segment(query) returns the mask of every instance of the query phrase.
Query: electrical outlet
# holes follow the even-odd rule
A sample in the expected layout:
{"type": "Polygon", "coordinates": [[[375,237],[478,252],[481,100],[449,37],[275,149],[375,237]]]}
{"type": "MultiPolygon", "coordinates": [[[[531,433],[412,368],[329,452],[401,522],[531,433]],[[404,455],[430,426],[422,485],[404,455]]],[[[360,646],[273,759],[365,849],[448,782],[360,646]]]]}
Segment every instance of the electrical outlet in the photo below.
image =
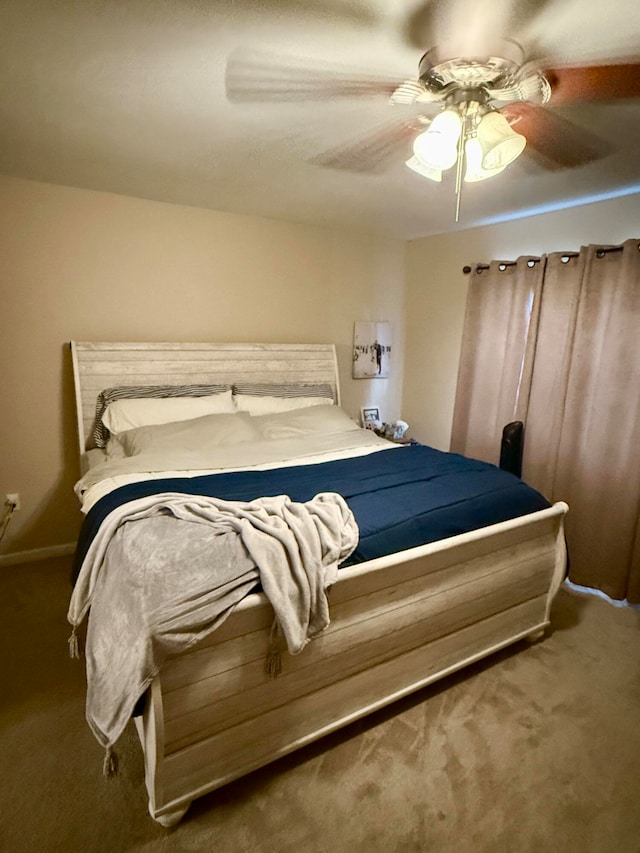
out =
{"type": "Polygon", "coordinates": [[[19,493],[6,493],[6,503],[13,506],[15,511],[20,510],[21,506],[19,493]]]}

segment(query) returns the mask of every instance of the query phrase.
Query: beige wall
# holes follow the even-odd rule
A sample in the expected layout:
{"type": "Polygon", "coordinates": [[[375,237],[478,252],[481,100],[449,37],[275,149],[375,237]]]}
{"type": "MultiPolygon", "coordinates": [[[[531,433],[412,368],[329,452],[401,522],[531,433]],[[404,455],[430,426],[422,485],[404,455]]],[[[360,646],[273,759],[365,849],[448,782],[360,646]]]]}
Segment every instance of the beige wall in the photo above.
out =
{"type": "Polygon", "coordinates": [[[70,543],[76,538],[80,517],[72,486],[78,476],[72,376],[67,341],[72,340],[328,341],[337,343],[344,407],[356,417],[362,404],[378,403],[386,420],[403,415],[417,439],[448,449],[467,282],[463,265],[558,250],[574,250],[587,243],[616,243],[639,235],[640,194],[481,228],[404,243],[367,235],[246,217],[0,177],[0,355],[2,359],[0,438],[0,501],[7,492],[20,492],[23,510],[13,518],[0,547],[0,564],[29,550],[70,543]],[[388,320],[393,324],[395,349],[390,380],[353,381],[349,373],[354,320],[388,320]]]}
{"type": "Polygon", "coordinates": [[[558,212],[548,213],[456,233],[417,240],[409,244],[407,259],[407,312],[403,416],[411,425],[411,433],[419,439],[441,449],[448,449],[451,427],[468,277],[462,271],[463,266],[495,259],[514,259],[523,254],[537,255],[553,251],[574,250],[591,243],[618,244],[628,238],[640,238],[640,193],[618,199],[598,202],[558,212]]]}
{"type": "Polygon", "coordinates": [[[362,404],[378,402],[386,419],[400,416],[404,335],[405,244],[400,241],[183,207],[108,194],[0,177],[0,352],[2,363],[0,437],[0,501],[7,492],[20,492],[23,509],[13,517],[0,548],[0,556],[72,542],[77,534],[80,516],[72,487],[78,476],[73,392],[68,340],[112,340],[336,342],[338,348],[344,408],[356,416],[362,404]],[[389,320],[393,326],[396,346],[389,380],[352,380],[349,373],[353,326],[355,320],[389,320]]]}

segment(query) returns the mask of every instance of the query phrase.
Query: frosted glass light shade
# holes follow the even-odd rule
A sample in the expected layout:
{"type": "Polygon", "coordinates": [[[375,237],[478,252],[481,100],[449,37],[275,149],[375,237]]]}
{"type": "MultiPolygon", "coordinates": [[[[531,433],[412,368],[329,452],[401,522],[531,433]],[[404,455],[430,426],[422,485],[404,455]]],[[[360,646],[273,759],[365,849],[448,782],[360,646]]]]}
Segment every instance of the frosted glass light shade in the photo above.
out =
{"type": "Polygon", "coordinates": [[[457,161],[457,145],[462,127],[460,115],[455,110],[447,109],[437,115],[433,120],[427,130],[415,139],[413,149],[415,156],[422,162],[442,171],[452,167],[457,161]]]}
{"type": "Polygon", "coordinates": [[[406,161],[406,165],[415,172],[431,180],[438,182],[442,182],[442,171],[420,160],[415,155],[406,161]]]}
{"type": "Polygon", "coordinates": [[[481,167],[487,171],[500,170],[515,160],[522,152],[526,145],[525,137],[513,131],[505,118],[498,112],[493,111],[486,114],[481,120],[477,129],[477,138],[483,154],[481,167]]]}
{"type": "Polygon", "coordinates": [[[465,143],[465,173],[464,178],[465,182],[476,182],[481,181],[498,174],[507,166],[503,166],[491,170],[483,168],[482,164],[483,154],[481,146],[476,137],[470,137],[465,143]]]}

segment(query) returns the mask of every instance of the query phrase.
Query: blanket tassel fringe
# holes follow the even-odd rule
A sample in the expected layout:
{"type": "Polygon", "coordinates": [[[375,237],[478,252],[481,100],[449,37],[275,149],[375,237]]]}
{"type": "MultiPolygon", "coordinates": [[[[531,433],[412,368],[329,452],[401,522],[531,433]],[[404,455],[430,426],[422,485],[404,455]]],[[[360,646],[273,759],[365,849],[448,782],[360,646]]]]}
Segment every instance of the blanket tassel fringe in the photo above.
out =
{"type": "Polygon", "coordinates": [[[69,650],[69,655],[71,659],[79,659],[79,648],[75,625],[68,640],[69,650]]]}
{"type": "Polygon", "coordinates": [[[105,755],[103,765],[103,774],[106,778],[110,778],[116,775],[118,770],[118,762],[117,755],[114,751],[112,746],[107,746],[105,750],[105,755]]]}
{"type": "Polygon", "coordinates": [[[270,632],[270,647],[266,665],[267,672],[270,677],[275,678],[281,674],[282,668],[281,648],[283,639],[279,624],[276,618],[272,624],[270,632]]]}
{"type": "Polygon", "coordinates": [[[269,654],[267,660],[267,672],[273,679],[280,675],[282,668],[281,654],[278,650],[272,649],[269,654]]]}

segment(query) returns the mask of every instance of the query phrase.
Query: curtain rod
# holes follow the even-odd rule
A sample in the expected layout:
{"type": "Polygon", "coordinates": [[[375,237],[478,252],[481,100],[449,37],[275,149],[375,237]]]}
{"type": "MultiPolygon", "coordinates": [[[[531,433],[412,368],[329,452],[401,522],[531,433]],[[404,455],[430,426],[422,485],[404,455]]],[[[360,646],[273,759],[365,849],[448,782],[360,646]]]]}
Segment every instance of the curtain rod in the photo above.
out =
{"type": "MultiPolygon", "coordinates": [[[[479,272],[490,269],[491,264],[477,264],[473,267],[468,265],[464,266],[462,270],[464,274],[468,274],[474,271],[479,272]]],[[[518,261],[498,261],[498,266],[501,271],[509,267],[516,266],[518,261]]],[[[540,262],[541,258],[528,258],[527,264],[530,266],[540,262]]]]}
{"type": "Polygon", "coordinates": [[[605,247],[597,249],[595,253],[597,258],[601,258],[605,255],[609,253],[621,251],[623,250],[624,246],[612,246],[610,247],[605,247]]]}
{"type": "MultiPolygon", "coordinates": [[[[623,245],[616,246],[602,247],[597,249],[595,253],[597,258],[601,258],[610,253],[623,251],[624,247],[623,245]]],[[[470,274],[473,270],[479,272],[490,269],[490,264],[477,264],[474,266],[465,265],[462,269],[463,274],[470,274]]],[[[518,261],[502,261],[498,264],[500,269],[504,269],[516,265],[518,261]]],[[[562,256],[567,258],[578,257],[579,252],[562,252],[562,256]]],[[[530,258],[527,264],[532,265],[539,262],[541,258],[530,258]]]]}

